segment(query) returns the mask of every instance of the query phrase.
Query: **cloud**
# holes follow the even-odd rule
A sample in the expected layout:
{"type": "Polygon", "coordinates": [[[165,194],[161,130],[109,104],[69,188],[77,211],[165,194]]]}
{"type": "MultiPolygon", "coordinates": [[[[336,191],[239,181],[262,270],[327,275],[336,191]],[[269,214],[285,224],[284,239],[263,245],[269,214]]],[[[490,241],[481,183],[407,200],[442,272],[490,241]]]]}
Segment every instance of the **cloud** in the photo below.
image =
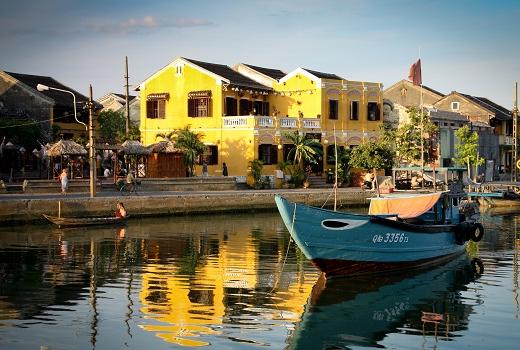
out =
{"type": "Polygon", "coordinates": [[[159,20],[152,16],[145,16],[142,18],[131,18],[116,24],[106,24],[92,23],[88,25],[89,29],[95,32],[111,34],[147,33],[155,31],[160,29],[169,27],[178,28],[193,27],[210,26],[214,24],[208,20],[184,18],[169,20],[159,20]]]}

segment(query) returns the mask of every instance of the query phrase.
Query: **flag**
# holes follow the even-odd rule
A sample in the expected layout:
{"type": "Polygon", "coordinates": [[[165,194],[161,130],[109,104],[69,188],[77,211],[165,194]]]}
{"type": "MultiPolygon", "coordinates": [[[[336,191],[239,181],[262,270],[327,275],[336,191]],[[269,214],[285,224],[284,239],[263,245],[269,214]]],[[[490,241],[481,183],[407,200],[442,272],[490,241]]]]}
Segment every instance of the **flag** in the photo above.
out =
{"type": "Polygon", "coordinates": [[[420,59],[419,59],[415,62],[414,62],[410,68],[408,79],[415,85],[422,85],[421,61],[420,59]]]}

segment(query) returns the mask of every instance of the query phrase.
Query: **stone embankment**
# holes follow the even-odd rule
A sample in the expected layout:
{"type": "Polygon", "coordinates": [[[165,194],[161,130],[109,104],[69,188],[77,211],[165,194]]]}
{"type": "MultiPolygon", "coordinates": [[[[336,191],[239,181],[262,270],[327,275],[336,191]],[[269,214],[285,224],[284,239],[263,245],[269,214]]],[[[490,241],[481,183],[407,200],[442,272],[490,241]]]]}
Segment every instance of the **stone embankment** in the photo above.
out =
{"type": "MultiPolygon", "coordinates": [[[[37,222],[42,220],[42,214],[58,215],[58,208],[61,207],[61,217],[83,217],[112,215],[115,210],[116,203],[120,201],[124,203],[128,213],[133,217],[198,214],[231,213],[271,210],[276,208],[274,198],[275,194],[280,194],[289,199],[298,202],[318,206],[333,207],[334,197],[332,190],[315,189],[297,190],[250,190],[216,191],[151,192],[130,196],[122,196],[118,193],[102,193],[99,197],[89,198],[87,194],[77,195],[57,195],[31,196],[0,195],[0,223],[22,223],[37,222]]],[[[374,194],[369,191],[362,191],[358,188],[347,188],[337,190],[337,204],[339,208],[364,205],[368,203],[367,199],[374,194]]]]}

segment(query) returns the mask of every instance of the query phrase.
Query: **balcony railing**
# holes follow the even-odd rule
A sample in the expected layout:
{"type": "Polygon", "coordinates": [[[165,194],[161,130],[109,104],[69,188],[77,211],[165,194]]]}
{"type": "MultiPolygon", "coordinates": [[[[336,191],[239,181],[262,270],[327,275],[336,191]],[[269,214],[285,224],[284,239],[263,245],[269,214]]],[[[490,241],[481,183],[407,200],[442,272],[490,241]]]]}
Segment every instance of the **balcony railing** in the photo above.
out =
{"type": "Polygon", "coordinates": [[[302,128],[305,129],[321,129],[321,123],[320,119],[302,118],[302,119],[286,117],[279,118],[268,116],[223,116],[223,128],[269,128],[292,129],[302,128]]]}

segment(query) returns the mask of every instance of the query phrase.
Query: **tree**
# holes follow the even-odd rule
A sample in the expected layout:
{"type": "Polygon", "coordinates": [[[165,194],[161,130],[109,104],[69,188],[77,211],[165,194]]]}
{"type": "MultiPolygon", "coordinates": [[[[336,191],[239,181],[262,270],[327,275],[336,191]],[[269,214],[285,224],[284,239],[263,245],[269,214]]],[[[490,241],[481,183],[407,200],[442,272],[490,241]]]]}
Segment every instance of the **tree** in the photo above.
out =
{"type": "Polygon", "coordinates": [[[139,129],[135,124],[131,123],[129,133],[127,136],[126,131],[126,119],[122,111],[117,111],[107,110],[99,113],[98,118],[99,127],[101,136],[106,139],[113,143],[121,143],[127,140],[140,140],[140,133],[139,129]]]}
{"type": "Polygon", "coordinates": [[[455,146],[455,153],[454,160],[456,164],[463,165],[467,165],[469,173],[471,164],[474,164],[476,166],[484,164],[485,160],[484,158],[479,157],[478,149],[479,143],[479,137],[476,131],[471,131],[468,125],[466,125],[455,131],[455,135],[459,141],[455,146]]]}
{"type": "Polygon", "coordinates": [[[106,110],[99,113],[98,118],[99,127],[101,136],[108,140],[112,141],[113,143],[117,143],[119,135],[126,133],[125,118],[122,111],[118,111],[106,110]]]}
{"type": "Polygon", "coordinates": [[[391,147],[383,141],[374,142],[370,141],[363,143],[352,150],[349,164],[353,167],[360,168],[367,170],[371,170],[382,169],[389,170],[393,168],[395,154],[391,147]]]}
{"type": "Polygon", "coordinates": [[[420,163],[421,159],[421,148],[423,151],[423,158],[425,162],[430,162],[436,159],[430,159],[434,154],[429,152],[430,146],[430,138],[438,133],[438,128],[430,119],[425,112],[415,107],[408,108],[409,119],[407,123],[400,125],[397,130],[384,129],[382,139],[393,145],[396,152],[396,163],[400,164],[404,162],[409,164],[420,163]],[[422,134],[421,131],[421,124],[422,126],[422,134]]]}
{"type": "Polygon", "coordinates": [[[183,151],[183,160],[184,164],[188,167],[190,176],[194,176],[194,168],[198,157],[204,153],[206,147],[202,141],[201,141],[204,135],[190,130],[190,126],[189,125],[184,128],[179,130],[177,133],[177,138],[175,143],[176,147],[183,151]]]}
{"type": "Polygon", "coordinates": [[[297,132],[292,133],[284,133],[284,136],[294,144],[294,148],[290,150],[287,156],[287,160],[292,160],[293,164],[296,164],[299,168],[303,169],[304,161],[314,164],[318,163],[317,162],[316,157],[322,154],[321,145],[318,141],[309,137],[305,135],[301,135],[297,132]]]}

